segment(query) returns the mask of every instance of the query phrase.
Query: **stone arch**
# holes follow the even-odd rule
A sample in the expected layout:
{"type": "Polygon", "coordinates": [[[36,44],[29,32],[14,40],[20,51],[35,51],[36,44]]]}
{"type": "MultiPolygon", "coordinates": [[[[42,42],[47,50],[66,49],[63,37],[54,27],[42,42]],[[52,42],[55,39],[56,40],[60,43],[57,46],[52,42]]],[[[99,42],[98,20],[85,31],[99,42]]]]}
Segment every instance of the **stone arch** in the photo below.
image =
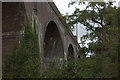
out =
{"type": "Polygon", "coordinates": [[[45,32],[44,41],[43,48],[44,46],[44,55],[43,53],[45,59],[46,58],[51,58],[51,59],[55,57],[59,57],[59,58],[63,56],[64,50],[62,43],[63,45],[62,40],[62,39],[60,35],[60,33],[56,24],[54,21],[50,21],[48,24],[45,32]]]}
{"type": "Polygon", "coordinates": [[[74,58],[74,49],[71,43],[68,48],[68,58],[74,58]]]}

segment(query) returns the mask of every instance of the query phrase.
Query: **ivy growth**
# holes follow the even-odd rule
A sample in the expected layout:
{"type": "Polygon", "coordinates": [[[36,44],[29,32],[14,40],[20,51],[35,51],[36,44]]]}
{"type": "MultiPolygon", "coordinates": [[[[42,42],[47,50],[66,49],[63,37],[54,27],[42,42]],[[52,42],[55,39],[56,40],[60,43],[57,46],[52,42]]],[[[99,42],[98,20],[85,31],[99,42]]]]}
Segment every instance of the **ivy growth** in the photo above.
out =
{"type": "Polygon", "coordinates": [[[19,45],[16,45],[13,50],[13,53],[8,55],[7,57],[6,55],[6,61],[4,65],[3,72],[3,78],[36,78],[40,77],[41,66],[40,51],[38,38],[38,34],[36,32],[36,23],[34,19],[34,24],[32,29],[32,23],[29,19],[27,26],[25,27],[23,36],[20,38],[20,42],[19,45]]]}

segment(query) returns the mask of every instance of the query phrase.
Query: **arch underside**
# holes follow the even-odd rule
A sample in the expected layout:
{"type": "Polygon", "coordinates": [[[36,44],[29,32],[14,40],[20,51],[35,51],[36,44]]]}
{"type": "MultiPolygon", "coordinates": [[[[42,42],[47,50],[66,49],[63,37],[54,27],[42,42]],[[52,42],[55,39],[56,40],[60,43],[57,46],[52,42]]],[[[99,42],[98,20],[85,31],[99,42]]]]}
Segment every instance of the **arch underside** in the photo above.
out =
{"type": "Polygon", "coordinates": [[[45,33],[44,44],[44,58],[48,58],[51,59],[55,58],[59,58],[63,56],[64,49],[63,49],[61,37],[58,29],[57,26],[54,21],[50,21],[48,25],[45,33]]]}
{"type": "Polygon", "coordinates": [[[68,48],[68,57],[70,58],[74,58],[74,50],[72,45],[70,44],[68,48]]]}

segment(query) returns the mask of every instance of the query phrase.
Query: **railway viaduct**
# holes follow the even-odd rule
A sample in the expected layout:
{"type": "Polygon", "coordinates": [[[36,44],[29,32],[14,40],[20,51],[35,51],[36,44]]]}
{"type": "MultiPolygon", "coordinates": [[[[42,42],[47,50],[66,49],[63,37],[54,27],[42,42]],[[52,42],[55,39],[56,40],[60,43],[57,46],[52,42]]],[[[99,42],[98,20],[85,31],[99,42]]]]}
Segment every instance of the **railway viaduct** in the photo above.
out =
{"type": "Polygon", "coordinates": [[[16,43],[19,44],[19,39],[21,35],[22,34],[23,34],[24,27],[26,26],[27,22],[27,17],[30,16],[36,16],[36,20],[37,24],[36,29],[39,36],[40,50],[42,58],[42,62],[44,63],[46,58],[47,61],[47,59],[56,57],[59,59],[63,59],[67,60],[67,55],[71,54],[75,58],[77,58],[78,57],[77,52],[79,48],[79,44],[78,44],[76,39],[73,35],[71,31],[69,31],[67,26],[66,25],[64,21],[61,17],[61,14],[53,2],[13,2],[3,2],[2,5],[2,52],[3,56],[2,57],[4,62],[4,58],[5,54],[13,53],[12,52],[12,50],[14,46],[16,43]]]}

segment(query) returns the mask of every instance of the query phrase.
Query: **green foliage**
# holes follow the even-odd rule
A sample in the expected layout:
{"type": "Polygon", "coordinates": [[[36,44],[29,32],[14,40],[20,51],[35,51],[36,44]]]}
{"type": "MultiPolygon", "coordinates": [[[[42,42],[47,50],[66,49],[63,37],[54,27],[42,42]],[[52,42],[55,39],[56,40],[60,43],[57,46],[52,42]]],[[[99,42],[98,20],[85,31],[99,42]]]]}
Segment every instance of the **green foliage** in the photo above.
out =
{"type": "MultiPolygon", "coordinates": [[[[119,8],[113,7],[113,6],[112,2],[104,3],[106,2],[88,2],[88,3],[85,10],[81,10],[78,8],[77,7],[71,16],[70,14],[67,18],[68,22],[68,24],[70,27],[71,29],[71,26],[75,26],[73,25],[79,23],[85,26],[87,31],[88,31],[88,33],[82,37],[81,36],[81,41],[82,47],[86,47],[84,46],[86,41],[90,40],[91,42],[88,43],[88,48],[86,52],[88,52],[89,49],[89,52],[92,52],[96,54],[99,53],[104,53],[104,51],[109,51],[111,47],[116,46],[113,44],[117,44],[115,45],[119,44],[115,42],[118,42],[118,34],[119,36],[118,31],[119,31],[118,24],[119,22],[118,17],[120,13],[119,12],[119,8]]],[[[72,3],[71,5],[76,2],[72,2],[74,3],[71,2],[72,3]]],[[[83,3],[82,5],[84,5],[83,3]]]]}
{"type": "Polygon", "coordinates": [[[63,62],[63,65],[58,66],[57,63],[53,62],[55,63],[51,63],[51,64],[47,70],[42,73],[42,78],[117,78],[118,76],[118,63],[117,61],[113,62],[112,61],[112,60],[109,55],[109,53],[107,54],[103,54],[105,55],[98,54],[89,58],[76,59],[72,59],[67,62],[63,62]]]}
{"type": "Polygon", "coordinates": [[[19,45],[16,45],[14,49],[13,48],[13,53],[8,55],[6,58],[6,61],[4,65],[3,72],[3,78],[35,78],[40,77],[41,66],[40,53],[39,47],[38,34],[37,36],[35,25],[36,27],[36,23],[34,21],[34,26],[32,29],[32,25],[31,21],[29,21],[28,26],[25,27],[24,33],[22,37],[21,38],[19,45]]]}
{"type": "MultiPolygon", "coordinates": [[[[118,77],[118,55],[119,45],[118,40],[119,42],[119,36],[120,34],[118,33],[119,29],[120,15],[120,8],[118,8],[115,6],[113,6],[112,2],[104,3],[106,2],[88,2],[88,3],[85,10],[81,10],[78,8],[74,11],[72,15],[67,16],[68,24],[70,27],[71,29],[71,26],[75,26],[73,25],[79,23],[85,26],[88,33],[82,37],[81,38],[81,43],[82,47],[79,52],[79,54],[83,54],[91,52],[95,54],[92,56],[92,60],[97,62],[91,65],[97,66],[95,70],[100,73],[96,73],[94,74],[97,74],[96,77],[105,77],[109,78],[114,77],[118,77]],[[87,46],[85,49],[85,42],[87,41],[91,41],[86,45],[88,45],[88,49],[87,46]]],[[[84,61],[86,65],[87,64],[86,61],[89,61],[90,63],[89,59],[87,59],[84,61]]],[[[72,3],[68,5],[72,5],[76,3],[75,2],[72,3]]],[[[88,76],[87,74],[83,77],[87,77],[88,76]]],[[[80,3],[83,5],[84,5],[84,3],[80,3]]],[[[92,72],[94,73],[94,70],[92,70],[92,72]]],[[[88,70],[87,73],[89,73],[90,74],[88,70]]],[[[77,3],[79,3],[78,1],[77,3]]],[[[84,69],[86,69],[85,67],[84,69]]],[[[92,76],[93,78],[93,75],[92,76]]]]}

